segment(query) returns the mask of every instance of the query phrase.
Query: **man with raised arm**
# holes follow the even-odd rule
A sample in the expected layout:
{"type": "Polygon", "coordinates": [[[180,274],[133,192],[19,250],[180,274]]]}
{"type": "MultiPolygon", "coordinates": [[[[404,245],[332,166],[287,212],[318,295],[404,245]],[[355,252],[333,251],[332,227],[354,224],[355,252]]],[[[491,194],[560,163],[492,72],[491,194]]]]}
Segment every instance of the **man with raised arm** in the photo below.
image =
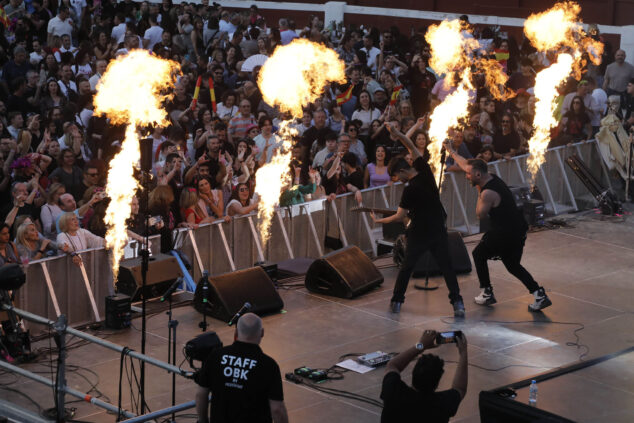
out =
{"type": "Polygon", "coordinates": [[[402,183],[409,182],[403,192],[400,204],[396,214],[378,219],[371,213],[372,219],[377,223],[388,223],[409,217],[410,222],[406,231],[407,241],[405,260],[398,274],[391,301],[391,312],[399,313],[405,298],[405,294],[409,280],[417,262],[424,253],[429,250],[436,261],[443,275],[449,291],[449,298],[454,310],[454,317],[464,317],[464,306],[456,276],[451,264],[446,223],[446,213],[440,199],[439,191],[431,169],[411,140],[394,127],[388,123],[387,127],[391,134],[397,137],[409,151],[413,160],[413,167],[409,166],[405,160],[401,160],[389,169],[390,176],[397,176],[402,183]]]}
{"type": "Polygon", "coordinates": [[[444,372],[444,361],[436,355],[430,354],[423,354],[418,359],[412,373],[412,387],[408,386],[401,378],[402,371],[424,351],[438,347],[435,341],[438,332],[432,330],[425,330],[418,343],[394,357],[387,365],[382,385],[381,399],[385,402],[381,417],[381,422],[398,422],[421,421],[437,423],[448,422],[450,418],[456,414],[460,403],[466,394],[468,381],[468,370],[467,341],[465,336],[461,333],[456,335],[455,341],[459,352],[459,358],[451,389],[438,392],[437,387],[444,372]]]}
{"type": "Polygon", "coordinates": [[[484,234],[479,243],[472,253],[480,284],[481,292],[475,299],[476,304],[485,305],[493,305],[496,301],[492,290],[487,261],[491,259],[500,258],[508,271],[520,280],[534,296],[534,302],[528,305],[529,311],[537,312],[551,305],[551,301],[546,294],[544,288],[539,286],[528,271],[520,264],[528,228],[526,221],[522,213],[517,207],[512,194],[508,187],[498,176],[488,173],[487,163],[480,159],[466,159],[458,154],[452,147],[450,142],[446,141],[443,145],[453,159],[466,172],[466,177],[477,189],[479,193],[476,209],[476,213],[479,219],[490,218],[491,229],[484,234]]]}

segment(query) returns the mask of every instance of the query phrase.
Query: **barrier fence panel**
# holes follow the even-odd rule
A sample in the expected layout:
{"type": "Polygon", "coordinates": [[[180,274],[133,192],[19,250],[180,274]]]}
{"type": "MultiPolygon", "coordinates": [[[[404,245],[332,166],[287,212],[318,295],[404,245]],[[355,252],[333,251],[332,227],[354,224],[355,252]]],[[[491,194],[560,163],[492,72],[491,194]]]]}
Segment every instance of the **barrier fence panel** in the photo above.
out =
{"type": "MultiPolygon", "coordinates": [[[[96,321],[89,296],[84,284],[82,272],[67,255],[52,258],[30,262],[25,268],[26,282],[16,293],[16,305],[20,308],[31,310],[35,313],[53,320],[57,317],[47,285],[42,265],[44,262],[50,276],[53,289],[59,305],[60,312],[67,315],[69,326],[79,326],[92,323],[96,321]]],[[[105,249],[91,249],[80,253],[99,315],[103,319],[105,311],[105,297],[113,293],[112,274],[110,267],[110,259],[105,249]]],[[[34,335],[46,329],[43,326],[31,327],[34,335]]]]}
{"type": "MultiPolygon", "coordinates": [[[[312,201],[299,205],[295,205],[286,209],[287,213],[285,218],[291,222],[291,243],[295,257],[303,257],[316,258],[324,255],[324,244],[327,228],[328,214],[327,200],[322,199],[312,201]]],[[[330,221],[335,223],[335,219],[331,216],[330,221]]]]}
{"type": "MultiPolygon", "coordinates": [[[[254,239],[249,218],[254,215],[243,216],[232,219],[233,233],[233,243],[232,248],[235,264],[238,269],[242,269],[252,267],[254,263],[260,260],[256,242],[254,239]]],[[[255,224],[255,221],[251,220],[255,224]]]]}
{"type": "MultiPolygon", "coordinates": [[[[367,253],[377,252],[375,240],[380,238],[380,225],[374,225],[367,214],[351,211],[357,205],[354,194],[348,193],[337,197],[332,201],[321,199],[280,209],[273,215],[269,242],[263,245],[258,231],[256,214],[231,218],[231,223],[219,222],[203,225],[193,230],[181,229],[175,231],[175,245],[191,260],[193,279],[198,280],[205,268],[215,275],[250,267],[262,258],[276,263],[292,257],[318,258],[329,251],[324,243],[326,235],[340,240],[342,245],[356,245],[367,253]]],[[[92,306],[81,269],[72,263],[70,257],[62,256],[30,262],[25,268],[27,282],[17,293],[17,306],[54,320],[59,312],[67,315],[70,325],[77,326],[94,322],[97,316],[104,317],[104,297],[114,292],[109,254],[101,248],[81,252],[87,280],[95,301],[96,313],[92,306]]],[[[537,177],[537,183],[550,212],[558,213],[597,204],[587,189],[565,163],[566,158],[576,153],[587,165],[604,186],[610,187],[609,176],[599,153],[597,141],[592,140],[549,150],[546,154],[546,161],[537,177]]],[[[441,194],[441,199],[448,215],[447,224],[449,228],[468,234],[478,233],[479,223],[475,213],[478,193],[462,172],[449,172],[444,175],[441,194]]],[[[397,209],[405,185],[397,183],[391,185],[362,190],[362,204],[367,207],[397,209]]],[[[489,163],[489,170],[503,178],[510,185],[525,185],[529,183],[525,155],[511,159],[489,163]]],[[[151,247],[153,254],[160,252],[160,238],[153,235],[151,247]]],[[[134,245],[126,250],[134,256],[138,251],[134,245]]]]}

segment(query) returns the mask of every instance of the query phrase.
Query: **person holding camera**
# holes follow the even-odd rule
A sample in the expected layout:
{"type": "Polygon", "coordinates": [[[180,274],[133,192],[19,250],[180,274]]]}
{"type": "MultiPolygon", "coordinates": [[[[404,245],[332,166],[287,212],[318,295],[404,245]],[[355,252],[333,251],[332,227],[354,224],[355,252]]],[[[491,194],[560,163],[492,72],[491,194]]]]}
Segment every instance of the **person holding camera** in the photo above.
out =
{"type": "Polygon", "coordinates": [[[381,416],[381,423],[414,421],[423,419],[427,422],[448,422],[450,418],[456,414],[460,403],[466,394],[468,381],[468,371],[467,340],[462,332],[438,333],[433,330],[425,330],[418,343],[394,357],[387,364],[386,371],[382,384],[381,398],[385,404],[381,416]],[[436,355],[430,354],[421,355],[424,351],[438,347],[442,343],[455,343],[459,352],[459,358],[451,389],[443,391],[435,391],[444,372],[444,361],[436,355]],[[408,386],[401,378],[402,371],[419,356],[412,372],[412,386],[408,386]]]}

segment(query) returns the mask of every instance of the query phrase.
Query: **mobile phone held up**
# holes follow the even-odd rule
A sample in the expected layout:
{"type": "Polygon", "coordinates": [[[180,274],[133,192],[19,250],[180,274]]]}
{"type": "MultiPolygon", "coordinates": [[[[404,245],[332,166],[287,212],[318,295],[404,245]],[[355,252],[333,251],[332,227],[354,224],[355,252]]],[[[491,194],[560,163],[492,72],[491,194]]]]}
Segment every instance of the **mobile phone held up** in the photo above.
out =
{"type": "Polygon", "coordinates": [[[461,337],[462,335],[462,331],[450,331],[446,332],[441,332],[437,334],[436,339],[436,344],[439,345],[451,343],[455,343],[457,337],[461,337]]]}

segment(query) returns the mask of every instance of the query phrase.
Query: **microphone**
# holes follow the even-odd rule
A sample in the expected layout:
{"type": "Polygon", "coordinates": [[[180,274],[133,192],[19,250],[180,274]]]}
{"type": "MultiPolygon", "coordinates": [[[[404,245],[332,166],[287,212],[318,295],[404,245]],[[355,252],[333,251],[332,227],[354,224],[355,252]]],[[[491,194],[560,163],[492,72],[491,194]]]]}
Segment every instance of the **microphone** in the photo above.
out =
{"type": "Polygon", "coordinates": [[[209,281],[208,283],[209,272],[206,270],[204,270],[202,276],[202,299],[203,303],[208,303],[209,301],[209,296],[208,298],[209,290],[209,281]]]}
{"type": "Polygon", "coordinates": [[[163,295],[160,299],[160,302],[163,302],[171,296],[175,291],[179,285],[181,285],[183,281],[183,277],[178,277],[175,281],[168,289],[163,295]]]}
{"type": "Polygon", "coordinates": [[[241,309],[232,317],[228,324],[230,326],[231,326],[236,323],[241,316],[250,310],[252,306],[249,302],[245,302],[241,309]]]}

